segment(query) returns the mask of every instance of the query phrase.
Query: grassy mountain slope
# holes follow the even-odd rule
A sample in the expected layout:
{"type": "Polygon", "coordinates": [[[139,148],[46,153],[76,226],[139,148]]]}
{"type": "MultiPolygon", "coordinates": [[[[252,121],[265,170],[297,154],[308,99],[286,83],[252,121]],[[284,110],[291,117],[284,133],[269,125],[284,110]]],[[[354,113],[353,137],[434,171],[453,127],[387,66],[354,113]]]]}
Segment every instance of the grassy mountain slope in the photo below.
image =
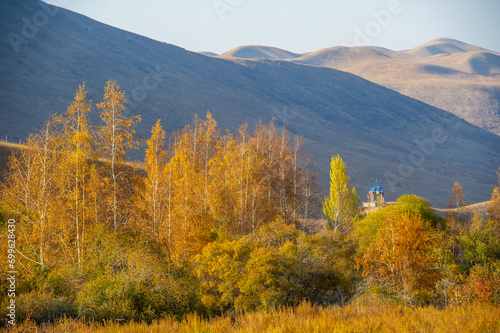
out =
{"type": "MultiPolygon", "coordinates": [[[[393,200],[405,193],[413,193],[426,197],[439,207],[446,201],[455,180],[460,181],[470,202],[488,200],[496,180],[496,171],[500,163],[500,137],[480,129],[448,113],[351,74],[328,68],[309,66],[278,60],[221,59],[190,52],[175,46],[155,41],[102,24],[78,14],[42,4],[38,1],[30,0],[22,2],[2,1],[0,5],[0,30],[8,32],[0,36],[0,106],[0,137],[7,135],[10,141],[22,139],[42,125],[52,111],[64,111],[73,98],[78,85],[85,82],[91,99],[96,103],[101,100],[106,80],[115,80],[124,88],[129,101],[127,114],[142,114],[143,120],[138,129],[140,135],[148,137],[156,118],[163,118],[162,124],[169,133],[189,123],[195,113],[202,115],[209,109],[222,128],[236,129],[242,123],[274,120],[280,126],[285,125],[291,132],[305,137],[308,151],[315,155],[315,162],[326,186],[330,156],[339,153],[347,163],[349,173],[362,198],[376,180],[385,187],[387,200],[393,200]],[[42,12],[47,13],[48,21],[15,49],[7,36],[22,35],[26,19],[32,21],[42,12]]],[[[94,110],[94,123],[101,124],[94,110]]]]}
{"type": "Polygon", "coordinates": [[[458,41],[444,38],[440,38],[405,52],[397,52],[375,47],[338,47],[320,50],[292,60],[297,63],[321,66],[347,71],[416,99],[450,112],[473,124],[500,136],[500,54],[458,41]]]}
{"type": "Polygon", "coordinates": [[[221,58],[233,58],[256,59],[292,59],[300,57],[301,55],[277,48],[273,47],[261,46],[240,46],[224,53],[218,56],[221,58]]]}
{"type": "Polygon", "coordinates": [[[448,38],[439,38],[431,41],[422,45],[418,46],[413,49],[405,52],[418,57],[425,57],[432,56],[440,54],[452,54],[469,52],[478,51],[486,51],[485,49],[478,47],[456,40],[448,38]]]}
{"type": "Polygon", "coordinates": [[[451,39],[440,38],[432,41],[409,51],[403,52],[397,52],[375,47],[339,47],[320,50],[292,60],[297,63],[321,66],[347,71],[416,99],[450,112],[473,124],[500,136],[500,54],[451,39]]]}

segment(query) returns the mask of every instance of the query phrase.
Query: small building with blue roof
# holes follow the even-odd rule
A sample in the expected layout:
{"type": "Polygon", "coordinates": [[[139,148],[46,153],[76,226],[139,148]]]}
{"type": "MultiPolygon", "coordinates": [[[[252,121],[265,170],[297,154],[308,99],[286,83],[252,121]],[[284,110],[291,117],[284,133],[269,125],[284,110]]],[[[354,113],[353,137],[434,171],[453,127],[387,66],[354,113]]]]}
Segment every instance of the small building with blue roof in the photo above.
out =
{"type": "Polygon", "coordinates": [[[385,193],[385,191],[383,187],[379,185],[376,184],[376,185],[369,189],[369,197],[370,203],[375,202],[376,202],[378,196],[379,198],[380,196],[380,200],[383,205],[385,202],[385,197],[384,199],[385,193]]]}
{"type": "Polygon", "coordinates": [[[380,204],[383,205],[385,204],[385,191],[383,187],[377,184],[375,186],[371,187],[368,193],[368,196],[369,202],[365,202],[363,203],[363,207],[375,207],[380,204]]]}

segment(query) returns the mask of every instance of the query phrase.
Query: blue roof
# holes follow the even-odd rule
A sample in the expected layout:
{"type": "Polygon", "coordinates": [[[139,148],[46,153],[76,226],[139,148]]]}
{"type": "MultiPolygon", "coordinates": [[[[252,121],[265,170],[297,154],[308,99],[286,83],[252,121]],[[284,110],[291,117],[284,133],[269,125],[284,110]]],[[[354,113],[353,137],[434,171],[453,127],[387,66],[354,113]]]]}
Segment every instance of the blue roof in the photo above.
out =
{"type": "Polygon", "coordinates": [[[383,192],[385,191],[384,188],[378,185],[376,185],[372,187],[369,192],[383,192]]]}

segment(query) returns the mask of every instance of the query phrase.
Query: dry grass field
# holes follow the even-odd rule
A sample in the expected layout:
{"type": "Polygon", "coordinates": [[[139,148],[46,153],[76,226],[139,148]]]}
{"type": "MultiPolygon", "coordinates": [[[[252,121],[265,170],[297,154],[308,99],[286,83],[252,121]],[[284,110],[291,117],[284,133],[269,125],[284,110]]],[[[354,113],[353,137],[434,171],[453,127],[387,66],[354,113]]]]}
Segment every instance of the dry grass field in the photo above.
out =
{"type": "Polygon", "coordinates": [[[456,212],[466,214],[473,214],[477,212],[478,212],[483,215],[485,215],[487,209],[491,203],[491,201],[484,201],[486,202],[482,202],[458,208],[452,209],[443,208],[443,209],[439,208],[435,208],[433,209],[439,213],[439,214],[443,214],[451,212],[456,212]]]}
{"type": "Polygon", "coordinates": [[[254,312],[232,317],[228,316],[206,320],[195,314],[188,316],[181,321],[168,317],[150,324],[140,323],[129,323],[121,324],[115,321],[111,321],[104,324],[94,323],[87,324],[68,320],[62,321],[54,325],[49,325],[40,327],[28,322],[18,326],[10,332],[44,332],[107,333],[116,332],[127,333],[152,332],[212,332],[216,333],[233,332],[259,333],[266,332],[397,332],[500,332],[500,309],[490,305],[450,306],[442,310],[432,307],[422,307],[414,308],[399,306],[374,304],[370,306],[355,303],[344,307],[337,306],[325,308],[304,303],[295,308],[282,310],[274,313],[264,312],[254,312]]]}

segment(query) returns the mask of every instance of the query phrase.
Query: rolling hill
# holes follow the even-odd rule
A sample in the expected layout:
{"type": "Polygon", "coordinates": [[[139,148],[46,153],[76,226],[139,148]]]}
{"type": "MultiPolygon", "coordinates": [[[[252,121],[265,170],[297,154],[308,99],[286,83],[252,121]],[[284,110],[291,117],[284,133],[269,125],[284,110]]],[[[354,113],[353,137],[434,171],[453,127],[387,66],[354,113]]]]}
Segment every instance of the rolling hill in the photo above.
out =
{"type": "MultiPolygon", "coordinates": [[[[500,138],[444,111],[347,72],[321,66],[312,66],[299,63],[301,56],[289,61],[274,59],[243,59],[235,57],[209,57],[114,28],[75,13],[47,5],[37,0],[0,1],[0,30],[7,32],[0,36],[0,136],[13,141],[24,139],[44,122],[53,111],[62,112],[69,105],[79,85],[85,82],[91,99],[96,103],[102,99],[103,89],[107,80],[116,80],[126,92],[129,101],[127,114],[142,114],[143,120],[137,130],[140,135],[148,137],[156,118],[162,118],[165,130],[169,133],[188,124],[195,113],[202,115],[209,109],[221,128],[235,129],[242,123],[274,120],[278,126],[286,126],[292,134],[305,136],[308,153],[314,154],[316,167],[323,173],[323,184],[327,184],[329,160],[333,154],[340,154],[347,163],[349,173],[362,198],[376,180],[385,187],[387,200],[394,200],[403,193],[412,193],[426,197],[435,205],[442,206],[447,201],[454,181],[460,181],[469,200],[475,202],[488,200],[497,178],[496,171],[500,165],[500,138]],[[40,25],[30,33],[28,25],[40,25]],[[46,21],[39,20],[45,12],[46,21]]],[[[366,51],[382,58],[404,61],[409,54],[390,55],[392,51],[374,48],[366,51]]],[[[283,53],[268,49],[259,50],[269,57],[283,53]]],[[[94,111],[94,123],[99,124],[100,120],[94,111]]],[[[463,72],[451,75],[471,75],[463,72]]]]}
{"type": "Polygon", "coordinates": [[[320,50],[292,60],[297,63],[327,67],[349,72],[399,92],[405,95],[450,112],[471,123],[500,136],[500,54],[454,40],[440,38],[405,52],[398,52],[376,47],[339,47],[320,50]]]}
{"type": "Polygon", "coordinates": [[[448,55],[451,54],[471,52],[478,51],[488,51],[482,48],[467,44],[453,39],[447,38],[438,38],[427,43],[416,47],[411,50],[405,52],[418,57],[427,57],[442,54],[448,55]]]}
{"type": "Polygon", "coordinates": [[[500,54],[455,40],[446,38],[439,38],[411,50],[398,52],[379,47],[370,46],[358,47],[344,47],[340,46],[323,49],[300,55],[294,54],[288,51],[272,48],[265,48],[265,52],[261,52],[262,46],[241,46],[225,53],[220,58],[236,57],[248,59],[261,59],[265,58],[286,60],[301,64],[325,67],[346,71],[414,98],[452,113],[471,123],[500,136],[500,54]],[[245,50],[244,54],[239,52],[245,50]]]}
{"type": "Polygon", "coordinates": [[[300,57],[301,55],[277,48],[273,47],[261,46],[241,46],[236,48],[222,54],[217,57],[222,58],[233,58],[256,59],[292,59],[300,57]]]}

